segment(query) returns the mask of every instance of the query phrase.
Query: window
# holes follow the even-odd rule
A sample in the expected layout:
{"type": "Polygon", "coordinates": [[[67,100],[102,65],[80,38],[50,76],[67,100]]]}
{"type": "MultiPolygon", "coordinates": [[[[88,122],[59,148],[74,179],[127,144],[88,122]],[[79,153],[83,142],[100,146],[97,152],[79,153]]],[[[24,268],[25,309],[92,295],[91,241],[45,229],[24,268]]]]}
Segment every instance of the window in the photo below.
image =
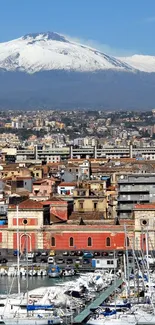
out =
{"type": "Polygon", "coordinates": [[[130,245],[129,237],[128,237],[126,238],[125,239],[125,245],[123,246],[127,247],[125,246],[129,247],[130,245]]]}
{"type": "Polygon", "coordinates": [[[111,241],[110,237],[107,237],[106,240],[106,246],[110,247],[111,245],[111,241]]]}
{"type": "Polygon", "coordinates": [[[94,202],[94,211],[96,211],[97,207],[97,202],[94,202]]]}
{"type": "Polygon", "coordinates": [[[70,237],[70,246],[74,246],[74,241],[73,237],[70,237]]]}
{"type": "Polygon", "coordinates": [[[16,184],[18,184],[16,186],[17,188],[21,188],[24,187],[24,183],[22,179],[21,182],[19,179],[16,184]]]}
{"type": "Polygon", "coordinates": [[[107,265],[109,265],[112,264],[110,265],[114,264],[114,261],[112,260],[107,260],[107,265]]]}
{"type": "Polygon", "coordinates": [[[79,208],[82,209],[83,209],[83,202],[80,202],[79,204],[79,208]]]}
{"type": "Polygon", "coordinates": [[[55,242],[55,237],[52,237],[51,240],[51,246],[55,246],[56,240],[55,242]]]}
{"type": "Polygon", "coordinates": [[[92,238],[90,237],[88,237],[88,246],[92,246],[92,238]]]}
{"type": "Polygon", "coordinates": [[[37,178],[39,175],[39,173],[36,173],[37,178]]]}

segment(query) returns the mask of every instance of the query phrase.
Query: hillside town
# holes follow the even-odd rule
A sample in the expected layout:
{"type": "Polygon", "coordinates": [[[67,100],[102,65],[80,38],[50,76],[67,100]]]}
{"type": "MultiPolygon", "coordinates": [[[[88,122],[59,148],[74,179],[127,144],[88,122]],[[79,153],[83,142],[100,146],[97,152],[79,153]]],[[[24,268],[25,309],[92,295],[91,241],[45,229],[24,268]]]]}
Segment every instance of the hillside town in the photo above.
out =
{"type": "Polygon", "coordinates": [[[17,209],[21,253],[25,248],[25,237],[28,238],[28,251],[46,250],[67,251],[87,250],[92,251],[121,251],[125,249],[125,230],[127,234],[127,242],[130,247],[134,245],[136,250],[146,249],[145,230],[149,231],[150,249],[155,245],[154,221],[155,207],[155,149],[154,145],[155,137],[155,112],[105,112],[95,111],[69,112],[50,111],[18,112],[9,111],[0,113],[0,240],[1,250],[14,251],[17,247],[17,209]]]}

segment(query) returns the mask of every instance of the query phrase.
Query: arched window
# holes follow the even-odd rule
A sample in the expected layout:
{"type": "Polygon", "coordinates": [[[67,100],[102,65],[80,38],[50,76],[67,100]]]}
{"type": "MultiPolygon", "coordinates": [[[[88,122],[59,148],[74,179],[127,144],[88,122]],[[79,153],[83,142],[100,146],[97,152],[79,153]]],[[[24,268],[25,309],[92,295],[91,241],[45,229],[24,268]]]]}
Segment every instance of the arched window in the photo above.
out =
{"type": "Polygon", "coordinates": [[[88,246],[92,246],[92,238],[90,237],[88,237],[88,246]]]}
{"type": "Polygon", "coordinates": [[[142,250],[145,251],[146,249],[146,238],[144,236],[142,239],[142,250]]]}
{"type": "Polygon", "coordinates": [[[106,246],[110,247],[111,245],[111,241],[110,237],[107,237],[106,240],[106,246]]]}
{"type": "Polygon", "coordinates": [[[129,247],[130,245],[129,237],[125,237],[124,244],[125,247],[129,247]]]}
{"type": "Polygon", "coordinates": [[[130,245],[129,237],[127,237],[126,242],[128,248],[130,245]]]}
{"type": "Polygon", "coordinates": [[[70,237],[70,246],[74,246],[74,241],[73,237],[70,237]]]}
{"type": "Polygon", "coordinates": [[[52,237],[51,240],[51,246],[55,246],[56,243],[55,238],[56,237],[52,237]]]}

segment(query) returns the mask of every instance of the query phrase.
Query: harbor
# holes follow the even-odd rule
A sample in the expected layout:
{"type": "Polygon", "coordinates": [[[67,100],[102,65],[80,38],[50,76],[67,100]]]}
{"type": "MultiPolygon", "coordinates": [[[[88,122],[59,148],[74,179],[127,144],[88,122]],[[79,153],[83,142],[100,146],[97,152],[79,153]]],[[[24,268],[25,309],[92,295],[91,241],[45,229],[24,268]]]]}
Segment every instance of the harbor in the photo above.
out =
{"type": "MultiPolygon", "coordinates": [[[[60,265],[56,264],[54,258],[49,256],[47,261],[53,261],[53,264],[47,263],[31,263],[28,260],[24,261],[17,255],[17,264],[8,263],[0,266],[0,286],[1,290],[0,295],[0,316],[1,322],[7,325],[36,325],[65,324],[110,325],[114,323],[118,325],[124,325],[128,324],[137,325],[142,325],[155,324],[155,315],[154,311],[155,295],[154,291],[155,285],[154,258],[149,255],[147,250],[146,255],[141,254],[137,256],[135,251],[130,252],[126,249],[126,253],[121,256],[120,261],[115,255],[115,251],[113,257],[97,258],[90,258],[91,262],[90,267],[80,268],[76,268],[76,273],[71,271],[75,271],[75,265],[60,265]],[[111,263],[107,268],[107,261],[111,263]],[[130,258],[133,263],[128,263],[130,258]],[[6,272],[2,275],[2,270],[6,272]]],[[[85,261],[83,256],[80,261],[85,261]]]]}

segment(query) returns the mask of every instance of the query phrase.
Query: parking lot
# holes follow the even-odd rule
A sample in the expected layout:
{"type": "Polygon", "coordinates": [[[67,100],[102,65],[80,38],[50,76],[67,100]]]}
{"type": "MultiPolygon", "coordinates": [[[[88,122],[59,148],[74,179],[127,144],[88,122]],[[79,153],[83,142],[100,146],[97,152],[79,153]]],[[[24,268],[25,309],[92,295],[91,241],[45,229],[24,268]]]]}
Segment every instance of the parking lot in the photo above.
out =
{"type": "MultiPolygon", "coordinates": [[[[112,258],[116,257],[119,258],[123,255],[123,251],[114,252],[110,252],[102,251],[104,252],[94,251],[56,251],[53,250],[49,251],[40,251],[30,252],[26,256],[26,253],[20,254],[20,262],[24,264],[27,260],[27,256],[29,261],[29,263],[43,264],[47,264],[50,256],[50,263],[54,262],[62,267],[67,265],[76,266],[76,267],[80,266],[88,268],[91,264],[92,262],[92,258],[112,258]],[[30,255],[31,258],[29,258],[30,255]]],[[[16,263],[17,259],[17,252],[16,250],[14,251],[5,251],[1,252],[0,259],[0,264],[4,264],[8,263],[9,265],[13,263],[16,263]]]]}

